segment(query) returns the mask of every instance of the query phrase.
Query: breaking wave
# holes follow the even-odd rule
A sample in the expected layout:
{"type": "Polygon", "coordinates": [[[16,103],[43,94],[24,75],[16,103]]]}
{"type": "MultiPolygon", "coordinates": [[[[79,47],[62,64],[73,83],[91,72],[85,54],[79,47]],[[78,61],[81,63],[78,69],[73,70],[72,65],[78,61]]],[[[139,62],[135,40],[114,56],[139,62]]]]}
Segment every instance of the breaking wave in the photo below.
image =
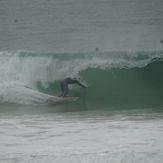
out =
{"type": "MultiPolygon", "coordinates": [[[[82,53],[51,53],[43,54],[25,51],[18,51],[14,52],[2,51],[0,54],[0,102],[4,102],[26,104],[31,104],[46,103],[50,95],[59,95],[59,81],[65,77],[80,77],[82,81],[89,86],[85,92],[79,91],[78,87],[73,87],[70,95],[73,95],[83,97],[90,103],[124,104],[129,103],[147,103],[154,104],[162,102],[163,92],[163,85],[162,87],[163,79],[162,75],[163,73],[163,51],[141,51],[137,52],[129,51],[94,52],[82,53]]],[[[56,96],[55,101],[59,100],[56,96]]]]}

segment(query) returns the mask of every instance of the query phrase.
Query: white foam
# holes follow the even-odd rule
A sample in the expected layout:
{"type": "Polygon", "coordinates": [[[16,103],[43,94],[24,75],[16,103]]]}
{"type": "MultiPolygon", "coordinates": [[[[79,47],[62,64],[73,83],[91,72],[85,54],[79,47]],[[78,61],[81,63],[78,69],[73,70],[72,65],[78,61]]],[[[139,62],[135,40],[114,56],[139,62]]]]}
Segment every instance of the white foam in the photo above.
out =
{"type": "MultiPolygon", "coordinates": [[[[162,163],[163,155],[163,139],[162,141],[163,131],[162,129],[163,125],[162,115],[156,119],[156,115],[149,114],[149,115],[134,114],[130,115],[128,112],[120,115],[114,114],[103,116],[100,115],[101,111],[95,115],[91,112],[87,112],[84,114],[77,112],[76,114],[72,113],[60,114],[54,113],[56,114],[41,114],[15,116],[11,115],[5,116],[1,115],[0,128],[0,143],[1,147],[0,152],[0,162],[30,162],[34,163],[37,162],[44,163],[51,162],[64,163],[62,162],[74,163],[78,162],[85,163],[90,163],[95,162],[106,163],[110,162],[117,163],[129,162],[130,163],[144,163],[148,162],[153,163],[162,163]]],[[[44,109],[48,109],[46,106],[44,109]]]]}
{"type": "Polygon", "coordinates": [[[57,97],[42,93],[36,90],[30,89],[32,88],[27,88],[26,86],[16,83],[15,83],[11,82],[13,83],[1,84],[0,87],[0,102],[18,103],[21,104],[43,104],[53,102],[57,102],[61,101],[61,99],[57,97]]]}

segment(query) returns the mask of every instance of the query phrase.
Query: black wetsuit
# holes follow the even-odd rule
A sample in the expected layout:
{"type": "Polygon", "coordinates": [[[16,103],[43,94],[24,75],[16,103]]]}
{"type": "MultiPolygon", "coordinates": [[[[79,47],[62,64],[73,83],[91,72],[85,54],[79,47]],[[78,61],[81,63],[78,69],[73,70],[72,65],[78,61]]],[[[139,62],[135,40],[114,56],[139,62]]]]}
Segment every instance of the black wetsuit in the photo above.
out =
{"type": "Polygon", "coordinates": [[[59,95],[63,97],[66,96],[68,93],[68,84],[77,84],[82,87],[85,88],[87,87],[85,86],[78,81],[78,80],[70,78],[64,78],[66,79],[62,80],[60,84],[61,88],[61,95],[59,95]]]}

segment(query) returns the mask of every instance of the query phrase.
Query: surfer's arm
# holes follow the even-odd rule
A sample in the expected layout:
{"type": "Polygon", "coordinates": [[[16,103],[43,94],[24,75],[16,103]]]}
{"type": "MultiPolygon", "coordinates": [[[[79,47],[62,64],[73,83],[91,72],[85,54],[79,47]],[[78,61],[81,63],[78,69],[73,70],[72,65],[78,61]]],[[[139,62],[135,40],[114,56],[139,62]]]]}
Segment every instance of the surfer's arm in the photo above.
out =
{"type": "Polygon", "coordinates": [[[80,86],[84,88],[86,88],[88,87],[82,84],[78,81],[75,82],[80,86]]]}

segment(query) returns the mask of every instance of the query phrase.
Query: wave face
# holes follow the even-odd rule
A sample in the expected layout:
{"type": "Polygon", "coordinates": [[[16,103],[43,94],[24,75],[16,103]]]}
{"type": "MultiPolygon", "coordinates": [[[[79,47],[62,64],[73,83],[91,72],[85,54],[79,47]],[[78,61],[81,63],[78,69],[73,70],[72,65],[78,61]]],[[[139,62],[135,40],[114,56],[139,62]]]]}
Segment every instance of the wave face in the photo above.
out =
{"type": "Polygon", "coordinates": [[[22,104],[41,103],[45,101],[42,99],[49,98],[45,94],[59,95],[59,81],[65,77],[79,77],[89,86],[87,90],[79,90],[78,87],[71,87],[70,95],[79,96],[87,101],[87,103],[94,104],[99,104],[104,103],[108,105],[111,104],[116,104],[120,105],[125,104],[162,104],[163,92],[163,85],[162,87],[163,79],[162,75],[163,73],[163,63],[162,59],[163,55],[163,51],[141,51],[137,52],[129,51],[94,52],[84,53],[51,53],[43,54],[25,51],[9,52],[5,51],[0,53],[0,102],[20,103],[22,104]]]}

